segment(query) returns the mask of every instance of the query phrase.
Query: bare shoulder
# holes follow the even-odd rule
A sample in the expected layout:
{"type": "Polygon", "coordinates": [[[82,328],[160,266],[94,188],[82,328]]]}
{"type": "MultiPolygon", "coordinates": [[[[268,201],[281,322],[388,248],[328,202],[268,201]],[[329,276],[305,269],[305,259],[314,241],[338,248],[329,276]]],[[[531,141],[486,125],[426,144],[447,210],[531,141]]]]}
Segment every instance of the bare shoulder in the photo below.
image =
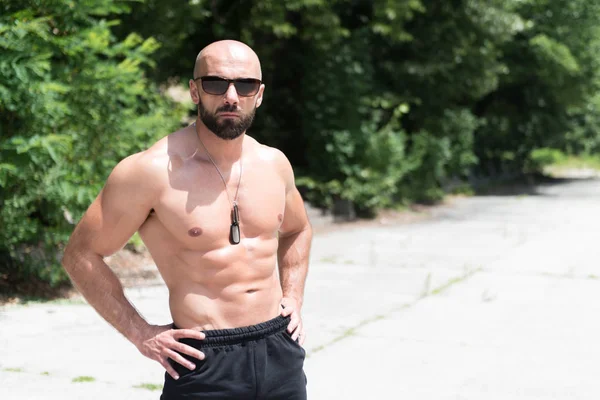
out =
{"type": "Polygon", "coordinates": [[[295,183],[293,169],[288,159],[282,151],[276,148],[265,145],[260,143],[254,139],[250,138],[252,145],[255,150],[254,152],[257,158],[260,162],[268,164],[268,167],[277,170],[284,181],[286,188],[287,193],[295,187],[295,183]]]}
{"type": "Polygon", "coordinates": [[[262,144],[252,139],[255,143],[256,153],[257,157],[262,161],[270,164],[281,172],[282,176],[287,180],[291,178],[293,181],[293,170],[291,165],[288,159],[284,153],[279,149],[262,144]]]}
{"type": "Polygon", "coordinates": [[[160,139],[147,149],[131,155],[120,161],[114,169],[109,180],[115,181],[119,181],[123,180],[132,185],[139,188],[144,187],[148,189],[156,188],[167,181],[168,177],[168,171],[169,167],[175,160],[184,158],[186,150],[189,152],[187,144],[190,135],[183,128],[160,139]]]}
{"type": "Polygon", "coordinates": [[[166,170],[164,156],[154,146],[148,149],[131,155],[123,159],[115,166],[108,179],[107,185],[119,185],[124,184],[138,189],[145,188],[149,188],[159,182],[163,170],[166,170]]]}

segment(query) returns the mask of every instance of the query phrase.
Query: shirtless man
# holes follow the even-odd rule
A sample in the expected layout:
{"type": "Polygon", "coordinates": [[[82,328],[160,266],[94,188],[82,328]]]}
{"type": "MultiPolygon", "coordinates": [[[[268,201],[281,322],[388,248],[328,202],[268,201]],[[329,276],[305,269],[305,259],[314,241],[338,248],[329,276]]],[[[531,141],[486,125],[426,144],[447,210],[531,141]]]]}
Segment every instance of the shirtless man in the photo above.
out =
{"type": "Polygon", "coordinates": [[[264,89],[259,58],[248,46],[236,41],[219,41],[208,46],[197,56],[193,78],[189,82],[191,97],[198,106],[198,117],[195,123],[160,140],[147,150],[127,157],[114,168],[105,186],[75,229],[64,254],[63,264],[75,285],[97,312],[137,347],[143,355],[160,363],[166,370],[162,399],[196,398],[221,399],[306,399],[306,380],[303,370],[304,354],[304,332],[301,311],[312,234],[301,197],[295,186],[292,168],[285,156],[278,150],[262,145],[245,133],[262,101],[264,89]],[[121,249],[137,230],[140,234],[167,285],[173,324],[158,326],[147,323],[124,296],[122,285],[102,259],[121,249]]]}

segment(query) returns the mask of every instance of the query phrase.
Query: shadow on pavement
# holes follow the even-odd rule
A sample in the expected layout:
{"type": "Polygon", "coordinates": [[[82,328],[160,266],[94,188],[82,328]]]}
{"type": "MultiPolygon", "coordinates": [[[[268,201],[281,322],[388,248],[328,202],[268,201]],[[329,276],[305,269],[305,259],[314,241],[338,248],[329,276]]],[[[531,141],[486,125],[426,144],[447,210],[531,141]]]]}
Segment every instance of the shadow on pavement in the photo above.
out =
{"type": "Polygon", "coordinates": [[[574,183],[599,180],[599,177],[567,178],[553,177],[541,175],[522,177],[499,183],[490,183],[476,187],[474,195],[482,197],[489,196],[520,196],[520,195],[553,197],[553,194],[543,190],[545,188],[562,185],[568,185],[574,183]]]}

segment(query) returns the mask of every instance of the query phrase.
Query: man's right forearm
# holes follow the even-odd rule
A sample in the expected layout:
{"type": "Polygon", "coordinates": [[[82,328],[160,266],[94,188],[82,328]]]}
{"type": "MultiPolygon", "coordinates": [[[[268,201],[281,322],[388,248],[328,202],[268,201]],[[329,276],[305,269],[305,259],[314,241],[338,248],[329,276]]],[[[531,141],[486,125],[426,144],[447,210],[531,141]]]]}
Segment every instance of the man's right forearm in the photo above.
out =
{"type": "Polygon", "coordinates": [[[67,249],[62,264],[76,287],[88,302],[99,314],[137,347],[142,343],[144,328],[148,327],[147,323],[125,297],[123,288],[119,280],[100,255],[85,253],[80,253],[67,249]]]}

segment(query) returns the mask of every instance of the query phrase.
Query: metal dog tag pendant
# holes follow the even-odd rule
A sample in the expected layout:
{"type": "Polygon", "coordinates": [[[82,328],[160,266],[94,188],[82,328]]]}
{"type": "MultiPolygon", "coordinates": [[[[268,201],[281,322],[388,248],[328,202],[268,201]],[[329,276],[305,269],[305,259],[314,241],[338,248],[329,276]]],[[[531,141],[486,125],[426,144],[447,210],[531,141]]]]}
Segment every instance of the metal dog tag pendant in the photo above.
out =
{"type": "Polygon", "coordinates": [[[230,242],[233,244],[239,244],[240,242],[240,238],[239,217],[239,213],[237,204],[234,202],[232,213],[232,223],[230,229],[230,242]]]}
{"type": "Polygon", "coordinates": [[[240,243],[240,229],[238,224],[233,222],[230,228],[230,241],[232,244],[236,244],[236,245],[240,243]]]}

